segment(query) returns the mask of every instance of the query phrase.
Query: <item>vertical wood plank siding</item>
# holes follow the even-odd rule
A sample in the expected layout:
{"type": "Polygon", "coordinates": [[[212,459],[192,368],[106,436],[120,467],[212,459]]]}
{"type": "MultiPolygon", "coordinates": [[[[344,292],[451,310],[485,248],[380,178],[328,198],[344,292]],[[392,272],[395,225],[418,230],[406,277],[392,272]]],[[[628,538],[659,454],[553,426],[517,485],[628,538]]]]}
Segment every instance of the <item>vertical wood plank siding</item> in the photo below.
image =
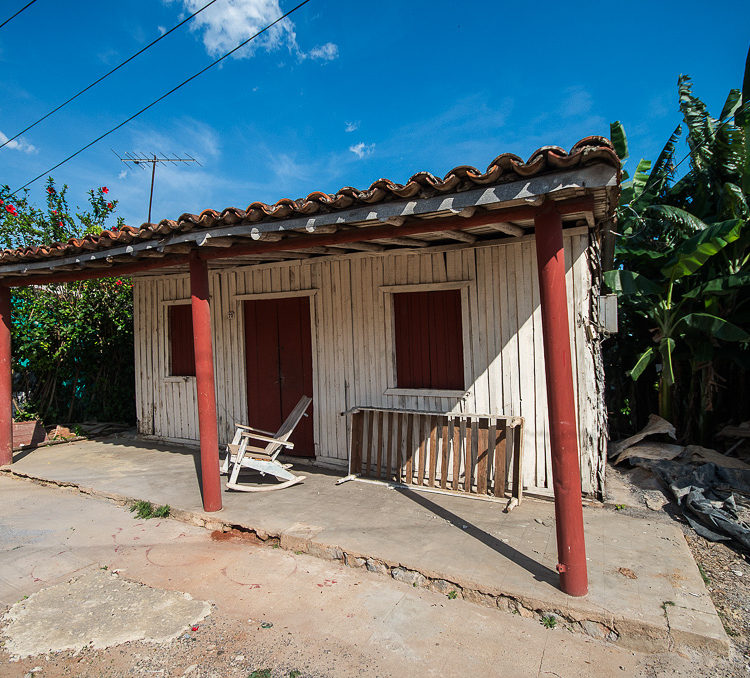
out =
{"type": "MultiPolygon", "coordinates": [[[[551,482],[544,363],[534,241],[520,238],[507,244],[433,252],[413,252],[344,256],[335,259],[294,261],[211,272],[215,362],[220,441],[230,440],[235,422],[247,421],[247,403],[243,306],[237,295],[301,292],[309,294],[312,332],[315,455],[320,462],[345,469],[351,441],[351,418],[339,414],[355,406],[450,412],[475,412],[524,417],[523,488],[536,493],[551,494],[551,482]],[[462,291],[463,360],[467,388],[465,398],[393,393],[395,368],[393,319],[382,286],[455,282],[469,281],[462,291]]],[[[168,377],[167,301],[189,300],[188,276],[137,277],[135,281],[135,355],[137,371],[137,407],[139,432],[169,439],[198,439],[194,379],[168,377]]],[[[564,234],[571,339],[584,493],[601,491],[597,478],[604,432],[598,428],[594,352],[587,336],[591,298],[588,234],[582,229],[564,234]]],[[[392,453],[393,465],[432,481],[432,460],[427,468],[419,462],[419,451],[406,446],[410,436],[417,447],[422,431],[407,435],[418,421],[398,421],[394,435],[402,443],[392,453]]],[[[483,439],[479,450],[476,441],[468,453],[485,464],[503,447],[506,441],[489,442],[490,452],[483,439]]],[[[466,445],[467,434],[464,424],[436,433],[436,439],[466,445]]],[[[387,441],[391,420],[364,423],[387,441]]],[[[363,463],[371,450],[366,443],[361,452],[363,463]]],[[[443,459],[433,472],[443,477],[443,459]]],[[[513,464],[508,440],[508,467],[513,464]]],[[[448,487],[454,481],[450,463],[448,487]]]]}

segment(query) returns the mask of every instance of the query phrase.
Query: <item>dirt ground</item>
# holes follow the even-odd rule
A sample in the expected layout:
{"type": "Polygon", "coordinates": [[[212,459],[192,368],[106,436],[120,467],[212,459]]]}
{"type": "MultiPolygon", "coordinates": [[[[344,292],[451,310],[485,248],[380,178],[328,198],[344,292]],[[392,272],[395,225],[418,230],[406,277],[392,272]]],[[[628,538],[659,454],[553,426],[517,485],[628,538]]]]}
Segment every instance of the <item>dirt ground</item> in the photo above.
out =
{"type": "Polygon", "coordinates": [[[682,517],[654,477],[645,470],[638,468],[631,469],[609,466],[607,479],[613,486],[612,502],[626,512],[650,518],[660,516],[665,520],[675,520],[681,525],[684,535],[727,633],[732,642],[733,649],[726,664],[718,675],[734,678],[748,678],[750,674],[750,558],[725,543],[710,541],[696,534],[682,517]],[[660,510],[653,509],[663,504],[660,510]]]}

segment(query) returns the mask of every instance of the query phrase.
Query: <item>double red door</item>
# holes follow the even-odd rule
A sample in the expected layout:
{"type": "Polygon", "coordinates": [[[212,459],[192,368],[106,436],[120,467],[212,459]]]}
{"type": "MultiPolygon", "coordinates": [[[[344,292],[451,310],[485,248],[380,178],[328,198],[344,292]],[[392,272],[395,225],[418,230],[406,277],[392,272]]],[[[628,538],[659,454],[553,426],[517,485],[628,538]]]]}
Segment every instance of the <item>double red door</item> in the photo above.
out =
{"type": "MultiPolygon", "coordinates": [[[[249,425],[269,431],[276,431],[303,395],[312,396],[312,361],[310,307],[309,297],[244,301],[244,323],[245,327],[248,416],[249,425]]],[[[295,446],[288,454],[307,457],[314,456],[312,404],[290,438],[295,446]]]]}

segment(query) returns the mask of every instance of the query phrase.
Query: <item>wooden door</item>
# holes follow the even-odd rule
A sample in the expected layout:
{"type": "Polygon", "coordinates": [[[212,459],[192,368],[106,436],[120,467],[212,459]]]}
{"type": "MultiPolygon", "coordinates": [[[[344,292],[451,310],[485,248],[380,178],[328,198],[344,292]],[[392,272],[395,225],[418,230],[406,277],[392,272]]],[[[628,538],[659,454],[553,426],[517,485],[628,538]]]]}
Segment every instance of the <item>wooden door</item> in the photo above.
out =
{"type": "MultiPolygon", "coordinates": [[[[312,396],[312,361],[310,307],[309,296],[278,299],[254,300],[244,302],[248,415],[249,426],[276,432],[303,395],[312,396]]],[[[296,456],[314,457],[313,418],[313,404],[298,425],[290,440],[296,445],[289,453],[296,456]]]]}

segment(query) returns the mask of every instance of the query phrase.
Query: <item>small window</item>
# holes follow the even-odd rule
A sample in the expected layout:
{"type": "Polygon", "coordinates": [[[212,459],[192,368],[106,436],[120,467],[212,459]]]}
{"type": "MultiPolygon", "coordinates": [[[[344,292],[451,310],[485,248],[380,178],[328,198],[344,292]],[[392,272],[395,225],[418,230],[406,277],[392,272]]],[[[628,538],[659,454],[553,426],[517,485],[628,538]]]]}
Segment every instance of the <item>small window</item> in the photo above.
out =
{"type": "Polygon", "coordinates": [[[169,331],[171,354],[171,376],[195,376],[195,363],[193,337],[192,311],[191,304],[169,305],[169,331]]]}
{"type": "Polygon", "coordinates": [[[464,390],[463,338],[460,290],[393,293],[396,362],[396,388],[409,388],[443,390],[464,390]]]}

